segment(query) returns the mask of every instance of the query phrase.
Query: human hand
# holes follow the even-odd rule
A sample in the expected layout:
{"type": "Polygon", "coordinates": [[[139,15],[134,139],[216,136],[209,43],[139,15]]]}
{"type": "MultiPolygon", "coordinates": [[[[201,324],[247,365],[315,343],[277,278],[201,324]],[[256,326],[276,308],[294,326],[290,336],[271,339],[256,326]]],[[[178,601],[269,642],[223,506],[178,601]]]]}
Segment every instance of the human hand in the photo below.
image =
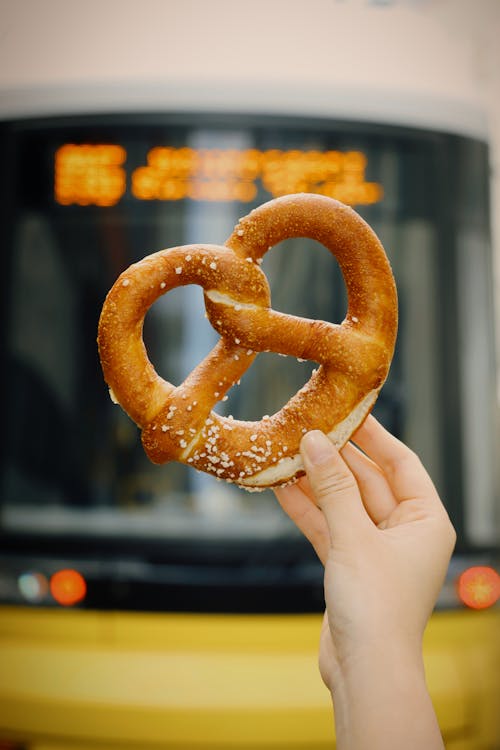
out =
{"type": "Polygon", "coordinates": [[[322,432],[314,431],[304,436],[301,446],[306,475],[294,485],[275,491],[280,504],[313,545],[325,568],[325,590],[326,612],[320,645],[320,672],[327,686],[333,691],[341,684],[352,665],[366,658],[372,664],[376,654],[387,664],[392,653],[399,662],[418,662],[423,632],[442,585],[456,538],[452,525],[430,478],[415,454],[370,416],[352,438],[360,450],[350,443],[339,453],[322,432]]]}

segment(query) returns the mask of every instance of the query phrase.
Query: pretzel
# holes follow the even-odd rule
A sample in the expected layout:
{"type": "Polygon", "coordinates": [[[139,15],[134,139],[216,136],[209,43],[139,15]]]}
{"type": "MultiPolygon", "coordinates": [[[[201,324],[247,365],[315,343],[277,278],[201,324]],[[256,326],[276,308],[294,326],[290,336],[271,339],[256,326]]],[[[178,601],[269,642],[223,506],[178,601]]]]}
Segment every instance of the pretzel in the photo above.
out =
{"type": "Polygon", "coordinates": [[[304,432],[320,428],[340,449],[371,410],[389,371],[397,330],[397,302],[395,284],[385,252],[376,235],[354,210],[332,199],[314,194],[297,194],[269,201],[241,219],[224,245],[190,245],[159,251],[131,266],[120,275],[105,300],[99,323],[98,344],[104,375],[111,394],[142,431],[142,444],[151,462],[158,464],[176,460],[252,491],[288,484],[304,473],[299,447],[304,432]],[[309,237],[323,244],[337,258],[347,287],[348,309],[342,324],[304,319],[274,311],[271,307],[269,285],[259,265],[270,247],[291,237],[309,237]],[[221,338],[209,354],[177,388],[159,376],[147,356],[142,336],[144,315],[157,298],[174,287],[193,283],[202,286],[208,319],[221,338]],[[241,421],[213,413],[212,408],[242,376],[259,352],[272,351],[319,363],[309,380],[278,412],[257,422],[241,421]]]}

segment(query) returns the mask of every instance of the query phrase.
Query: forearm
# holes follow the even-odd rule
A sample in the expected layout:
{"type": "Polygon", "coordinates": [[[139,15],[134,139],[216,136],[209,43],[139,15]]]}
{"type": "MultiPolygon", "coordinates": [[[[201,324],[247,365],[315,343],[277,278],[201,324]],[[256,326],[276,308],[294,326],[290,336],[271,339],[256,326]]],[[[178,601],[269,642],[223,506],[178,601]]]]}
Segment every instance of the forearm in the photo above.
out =
{"type": "Polygon", "coordinates": [[[357,654],[344,664],[332,693],[334,706],[337,743],[337,750],[423,750],[442,750],[444,746],[434,710],[426,685],[423,663],[419,649],[397,649],[387,644],[379,649],[373,648],[366,654],[357,654]]]}

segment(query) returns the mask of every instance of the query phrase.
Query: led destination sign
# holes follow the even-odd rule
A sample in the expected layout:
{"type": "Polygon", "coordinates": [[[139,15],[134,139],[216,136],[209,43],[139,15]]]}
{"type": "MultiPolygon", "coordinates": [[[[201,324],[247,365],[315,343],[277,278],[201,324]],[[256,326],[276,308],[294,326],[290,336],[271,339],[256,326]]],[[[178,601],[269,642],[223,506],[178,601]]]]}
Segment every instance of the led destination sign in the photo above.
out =
{"type": "Polygon", "coordinates": [[[132,198],[143,201],[175,201],[188,198],[197,201],[229,201],[250,202],[255,199],[260,188],[274,197],[297,192],[313,192],[335,198],[349,205],[365,205],[379,202],[383,196],[383,187],[378,183],[365,181],[367,158],[361,151],[323,151],[236,149],[200,149],[158,146],[149,150],[145,165],[127,170],[127,152],[123,146],[116,144],[65,144],[56,151],[54,193],[56,202],[62,205],[83,205],[112,206],[118,204],[129,188],[132,198]]]}

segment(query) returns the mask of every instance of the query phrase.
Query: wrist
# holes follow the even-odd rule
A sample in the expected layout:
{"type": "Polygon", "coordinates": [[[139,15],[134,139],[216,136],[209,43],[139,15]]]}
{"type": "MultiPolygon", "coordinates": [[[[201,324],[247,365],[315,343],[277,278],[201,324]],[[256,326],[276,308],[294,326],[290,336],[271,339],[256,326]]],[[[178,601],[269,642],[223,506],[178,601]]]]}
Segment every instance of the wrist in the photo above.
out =
{"type": "Polygon", "coordinates": [[[438,725],[427,688],[421,647],[387,639],[381,643],[372,643],[353,651],[340,661],[331,689],[335,715],[338,748],[381,750],[391,750],[403,747],[409,750],[425,747],[431,750],[443,747],[438,725]]]}
{"type": "Polygon", "coordinates": [[[421,639],[416,638],[398,639],[388,634],[383,638],[370,640],[361,644],[351,644],[346,648],[338,650],[338,665],[337,680],[343,683],[363,678],[372,681],[376,680],[385,675],[386,679],[390,677],[400,679],[406,675],[425,680],[421,639]]]}

